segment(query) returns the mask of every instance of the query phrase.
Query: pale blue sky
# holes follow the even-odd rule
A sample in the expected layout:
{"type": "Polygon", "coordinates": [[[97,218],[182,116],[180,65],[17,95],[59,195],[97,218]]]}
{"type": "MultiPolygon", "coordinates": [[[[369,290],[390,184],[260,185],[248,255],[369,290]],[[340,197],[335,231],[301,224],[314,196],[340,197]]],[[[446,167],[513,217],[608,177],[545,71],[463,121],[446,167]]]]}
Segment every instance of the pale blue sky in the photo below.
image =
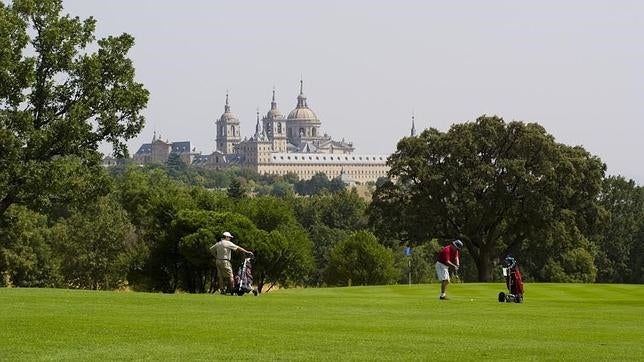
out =
{"type": "Polygon", "coordinates": [[[241,120],[242,134],[250,137],[254,130],[257,107],[262,115],[268,112],[272,88],[276,88],[279,109],[286,115],[295,107],[300,77],[304,78],[304,89],[309,105],[322,121],[322,130],[335,138],[353,141],[358,153],[393,153],[398,139],[409,134],[413,112],[418,130],[433,126],[445,132],[454,122],[472,121],[482,114],[495,114],[507,120],[535,121],[543,125],[561,144],[581,145],[608,164],[608,173],[622,175],[644,185],[644,1],[509,1],[405,1],[262,1],[64,0],[65,8],[74,15],[96,17],[98,36],[127,32],[135,36],[137,42],[131,54],[137,69],[137,77],[152,93],[146,113],[147,125],[139,137],[128,144],[133,154],[141,143],[150,142],[154,131],[170,141],[191,141],[198,151],[208,154],[214,151],[215,121],[223,112],[226,89],[230,92],[231,109],[241,120]]]}

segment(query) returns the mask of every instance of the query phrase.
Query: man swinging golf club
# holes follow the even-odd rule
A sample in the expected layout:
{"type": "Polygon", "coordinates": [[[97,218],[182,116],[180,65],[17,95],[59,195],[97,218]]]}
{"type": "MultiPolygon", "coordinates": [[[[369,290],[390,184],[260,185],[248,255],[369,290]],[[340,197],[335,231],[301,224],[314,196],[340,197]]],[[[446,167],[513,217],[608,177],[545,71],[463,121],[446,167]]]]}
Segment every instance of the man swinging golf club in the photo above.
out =
{"type": "Polygon", "coordinates": [[[444,300],[448,299],[446,293],[448,284],[450,283],[449,267],[453,267],[457,272],[460,265],[459,251],[458,250],[464,246],[461,240],[455,240],[445,246],[439,251],[436,264],[435,264],[437,276],[441,283],[441,293],[439,299],[444,300]]]}
{"type": "Polygon", "coordinates": [[[215,264],[216,264],[219,286],[221,294],[232,293],[234,282],[232,267],[230,262],[232,251],[238,250],[250,255],[253,255],[253,253],[235,244],[230,240],[234,237],[228,232],[224,232],[222,235],[222,239],[210,247],[210,251],[216,258],[215,264]],[[224,289],[224,276],[227,283],[227,289],[224,289]]]}

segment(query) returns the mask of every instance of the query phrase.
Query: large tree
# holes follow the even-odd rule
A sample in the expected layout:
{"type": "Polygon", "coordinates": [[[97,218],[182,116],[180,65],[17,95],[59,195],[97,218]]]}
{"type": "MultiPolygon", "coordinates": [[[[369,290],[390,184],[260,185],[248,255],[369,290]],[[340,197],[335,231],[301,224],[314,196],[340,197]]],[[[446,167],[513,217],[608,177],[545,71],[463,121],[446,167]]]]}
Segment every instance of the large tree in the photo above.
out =
{"type": "Polygon", "coordinates": [[[580,229],[584,231],[596,216],[594,201],[600,188],[605,169],[603,162],[580,147],[572,147],[560,144],[537,123],[507,122],[497,117],[482,116],[475,121],[454,125],[445,133],[432,129],[425,130],[420,136],[404,138],[398,143],[397,150],[389,159],[391,182],[383,183],[375,192],[370,212],[372,222],[378,231],[389,237],[396,236],[401,240],[412,244],[435,238],[463,240],[477,267],[479,281],[491,280],[493,262],[506,253],[517,250],[521,244],[534,239],[535,235],[562,219],[562,215],[572,212],[580,229]]]}
{"type": "Polygon", "coordinates": [[[598,282],[638,282],[634,276],[638,271],[637,264],[632,262],[638,258],[637,249],[642,240],[639,233],[643,226],[644,218],[644,193],[642,188],[637,186],[633,180],[627,180],[622,177],[611,176],[604,180],[602,190],[598,199],[600,204],[605,208],[609,215],[607,222],[603,224],[596,240],[598,248],[596,256],[596,262],[598,269],[598,282]]]}
{"type": "Polygon", "coordinates": [[[10,205],[18,203],[40,208],[88,193],[93,197],[106,191],[97,186],[105,181],[98,166],[101,156],[97,149],[102,142],[112,143],[115,156],[127,156],[125,141],[139,133],[144,123],[141,112],[148,102],[148,91],[134,79],[134,67],[127,54],[134,43],[133,37],[127,34],[106,37],[97,41],[94,35],[96,21],[92,17],[84,20],[62,14],[62,0],[15,0],[7,4],[0,2],[0,141],[0,218],[10,205]],[[67,182],[70,164],[83,172],[84,182],[78,182],[72,187],[67,182]]]}

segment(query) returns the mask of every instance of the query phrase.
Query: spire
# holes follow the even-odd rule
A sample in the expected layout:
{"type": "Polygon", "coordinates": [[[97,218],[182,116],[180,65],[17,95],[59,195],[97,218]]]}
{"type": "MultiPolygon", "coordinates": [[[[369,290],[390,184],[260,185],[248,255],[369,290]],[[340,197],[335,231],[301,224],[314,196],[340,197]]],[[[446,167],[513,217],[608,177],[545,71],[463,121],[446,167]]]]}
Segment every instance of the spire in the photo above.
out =
{"type": "Polygon", "coordinates": [[[256,126],[255,139],[258,140],[260,136],[261,132],[260,118],[259,115],[259,108],[257,108],[257,110],[256,115],[257,113],[256,119],[257,117],[256,126]]]}
{"type": "Polygon", "coordinates": [[[264,127],[262,127],[261,138],[262,141],[266,141],[268,140],[268,136],[266,132],[266,128],[264,127]]]}
{"type": "Polygon", "coordinates": [[[278,109],[278,108],[276,100],[276,91],[274,85],[273,87],[271,105],[270,109],[267,113],[265,117],[263,118],[264,120],[275,121],[273,120],[284,118],[278,109]]]}
{"type": "Polygon", "coordinates": [[[307,108],[307,104],[306,99],[307,99],[303,93],[303,81],[301,78],[300,83],[300,93],[298,96],[298,101],[297,108],[307,108]]]}
{"type": "Polygon", "coordinates": [[[277,109],[277,105],[275,97],[275,86],[273,89],[272,95],[271,110],[275,110],[277,109]]]}
{"type": "Polygon", "coordinates": [[[226,95],[225,108],[225,112],[228,113],[230,112],[229,99],[229,95],[227,90],[226,95]]]}
{"type": "Polygon", "coordinates": [[[416,136],[415,121],[415,116],[413,112],[412,115],[412,122],[411,133],[411,137],[415,137],[416,136]]]}

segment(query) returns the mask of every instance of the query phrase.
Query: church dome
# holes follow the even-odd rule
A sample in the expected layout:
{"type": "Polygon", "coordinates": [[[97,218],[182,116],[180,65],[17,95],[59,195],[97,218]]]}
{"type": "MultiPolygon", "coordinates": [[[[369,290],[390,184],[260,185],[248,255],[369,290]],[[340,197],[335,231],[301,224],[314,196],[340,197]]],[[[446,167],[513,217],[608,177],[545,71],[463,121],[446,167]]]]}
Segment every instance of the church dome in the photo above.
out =
{"type": "Polygon", "coordinates": [[[237,121],[238,119],[233,113],[229,112],[224,112],[221,116],[220,120],[221,119],[223,121],[237,121]]]}
{"type": "Polygon", "coordinates": [[[275,100],[275,90],[273,90],[273,95],[271,104],[271,108],[268,113],[267,112],[266,118],[271,119],[276,119],[281,118],[283,117],[281,113],[277,108],[277,104],[275,100]]]}
{"type": "Polygon", "coordinates": [[[300,93],[298,96],[298,102],[296,108],[290,112],[287,118],[289,120],[318,120],[316,115],[307,105],[307,99],[303,93],[303,82],[301,81],[300,93]]]}
{"type": "Polygon", "coordinates": [[[316,120],[318,119],[315,113],[310,109],[308,107],[304,108],[300,108],[298,107],[290,112],[288,116],[289,121],[290,120],[296,120],[294,119],[303,120],[316,120]]]}
{"type": "Polygon", "coordinates": [[[276,109],[271,109],[267,114],[267,118],[269,118],[273,119],[282,117],[282,115],[280,111],[276,109]]]}
{"type": "Polygon", "coordinates": [[[223,122],[227,122],[225,121],[232,122],[238,122],[238,119],[230,110],[228,95],[227,93],[226,95],[225,112],[221,115],[220,120],[223,122]]]}

